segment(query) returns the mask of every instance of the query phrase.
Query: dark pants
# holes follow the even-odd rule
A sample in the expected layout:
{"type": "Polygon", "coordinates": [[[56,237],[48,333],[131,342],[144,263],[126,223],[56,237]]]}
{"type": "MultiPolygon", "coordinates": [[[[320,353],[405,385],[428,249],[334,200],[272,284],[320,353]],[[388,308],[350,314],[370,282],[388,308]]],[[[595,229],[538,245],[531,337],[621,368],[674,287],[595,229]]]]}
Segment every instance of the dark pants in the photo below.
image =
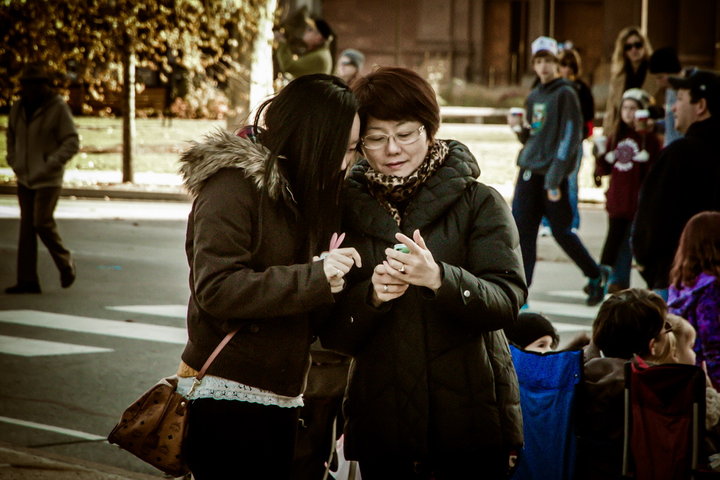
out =
{"type": "Polygon", "coordinates": [[[527,180],[523,178],[526,170],[520,169],[516,184],[512,206],[512,212],[518,229],[527,285],[531,285],[536,259],[538,230],[543,214],[548,218],[554,239],[558,244],[582,271],[585,276],[591,278],[597,278],[600,274],[599,266],[592,258],[579,238],[571,229],[572,211],[568,198],[568,183],[566,178],[560,185],[561,199],[554,203],[547,198],[547,192],[544,187],[544,175],[532,173],[527,180]]]}
{"type": "Polygon", "coordinates": [[[17,193],[21,212],[17,265],[17,276],[18,284],[31,283],[39,283],[37,271],[37,262],[38,252],[37,237],[39,237],[48,250],[55,264],[61,272],[71,267],[71,254],[63,245],[53,216],[62,187],[50,187],[35,189],[30,189],[18,184],[17,193]]]}
{"type": "Polygon", "coordinates": [[[185,453],[188,464],[196,480],[230,480],[270,478],[275,479],[290,479],[298,417],[298,408],[283,408],[230,400],[200,399],[191,402],[189,412],[189,426],[185,453]]]}
{"type": "Polygon", "coordinates": [[[493,455],[486,453],[482,454],[478,452],[474,454],[470,453],[464,456],[445,460],[434,464],[419,462],[403,461],[390,457],[382,457],[371,460],[363,460],[359,462],[360,473],[363,480],[385,480],[389,479],[424,480],[464,480],[468,479],[499,480],[508,478],[508,454],[497,452],[493,455]]]}
{"type": "Polygon", "coordinates": [[[627,272],[627,278],[618,275],[616,281],[622,286],[629,287],[629,276],[632,260],[632,256],[622,255],[620,254],[630,250],[630,237],[632,220],[621,218],[609,218],[608,230],[601,257],[601,264],[613,266],[617,270],[623,272],[627,272]],[[624,265],[618,265],[618,261],[622,261],[624,265]]]}
{"type": "MultiPolygon", "coordinates": [[[[326,464],[330,459],[330,454],[333,449],[336,438],[334,425],[341,407],[342,397],[330,398],[305,397],[304,406],[300,409],[300,413],[292,478],[294,480],[321,480],[326,470],[326,464]]],[[[340,424],[340,431],[342,431],[342,424],[340,424]]]]}

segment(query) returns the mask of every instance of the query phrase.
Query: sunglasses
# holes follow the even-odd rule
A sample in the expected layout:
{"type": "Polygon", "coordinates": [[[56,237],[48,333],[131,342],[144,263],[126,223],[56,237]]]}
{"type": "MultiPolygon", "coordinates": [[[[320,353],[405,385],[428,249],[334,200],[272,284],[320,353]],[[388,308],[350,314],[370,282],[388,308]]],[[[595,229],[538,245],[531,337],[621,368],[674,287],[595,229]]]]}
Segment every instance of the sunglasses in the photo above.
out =
{"type": "Polygon", "coordinates": [[[624,46],[624,51],[629,51],[634,48],[639,49],[643,48],[644,44],[643,42],[639,41],[638,42],[628,43],[627,42],[624,46]]]}

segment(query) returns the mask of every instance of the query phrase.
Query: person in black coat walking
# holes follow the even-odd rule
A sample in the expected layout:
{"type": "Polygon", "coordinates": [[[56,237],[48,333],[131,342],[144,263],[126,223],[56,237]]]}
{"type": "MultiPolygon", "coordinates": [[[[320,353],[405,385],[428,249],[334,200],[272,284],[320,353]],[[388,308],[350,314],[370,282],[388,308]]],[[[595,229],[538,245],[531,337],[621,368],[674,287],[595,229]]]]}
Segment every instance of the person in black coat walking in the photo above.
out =
{"type": "Polygon", "coordinates": [[[338,310],[320,337],[324,346],[354,356],[344,406],[345,457],[359,462],[362,478],[465,478],[468,473],[482,471],[485,478],[504,478],[508,473],[510,456],[522,447],[522,424],[517,381],[503,328],[513,325],[527,294],[516,227],[505,200],[497,191],[477,181],[480,171],[472,153],[458,141],[436,139],[440,118],[435,93],[427,82],[411,70],[386,66],[352,83],[360,106],[362,159],[353,167],[345,186],[343,223],[349,246],[355,247],[363,258],[363,267],[347,278],[347,291],[338,301],[338,310]]]}

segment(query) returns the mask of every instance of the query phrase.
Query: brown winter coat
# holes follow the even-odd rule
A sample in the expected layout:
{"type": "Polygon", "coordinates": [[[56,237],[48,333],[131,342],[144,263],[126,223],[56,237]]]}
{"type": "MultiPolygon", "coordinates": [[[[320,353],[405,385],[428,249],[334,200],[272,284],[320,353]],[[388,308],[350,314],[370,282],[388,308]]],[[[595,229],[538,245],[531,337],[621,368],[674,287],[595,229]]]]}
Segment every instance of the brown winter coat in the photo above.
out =
{"type": "Polygon", "coordinates": [[[267,150],[260,145],[227,132],[217,132],[183,154],[181,171],[187,188],[195,197],[187,228],[186,252],[190,267],[190,297],[187,320],[189,339],[182,356],[183,361],[197,371],[226,334],[236,328],[240,330],[209,369],[210,374],[287,396],[298,396],[303,390],[310,362],[311,320],[313,310],[334,301],[321,262],[298,263],[295,258],[302,221],[296,208],[288,184],[278,170],[265,171],[267,150]],[[264,185],[266,177],[270,179],[269,186],[264,185]]]}

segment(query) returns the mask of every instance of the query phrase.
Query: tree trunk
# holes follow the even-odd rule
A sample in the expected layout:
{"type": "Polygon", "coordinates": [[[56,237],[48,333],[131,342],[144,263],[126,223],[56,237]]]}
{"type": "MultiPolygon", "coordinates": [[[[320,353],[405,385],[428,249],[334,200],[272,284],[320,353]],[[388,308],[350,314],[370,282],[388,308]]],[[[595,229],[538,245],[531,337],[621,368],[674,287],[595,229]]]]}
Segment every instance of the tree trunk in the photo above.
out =
{"type": "Polygon", "coordinates": [[[267,0],[266,4],[262,10],[258,15],[258,32],[254,42],[251,54],[249,106],[252,109],[256,107],[264,100],[273,93],[273,52],[272,48],[273,40],[273,34],[272,30],[274,13],[277,7],[277,0],[267,0]]]}
{"type": "Polygon", "coordinates": [[[132,166],[135,150],[135,57],[133,49],[127,46],[123,58],[123,134],[122,163],[123,174],[122,179],[122,183],[132,183],[134,179],[132,166]]]}
{"type": "Polygon", "coordinates": [[[273,34],[272,30],[274,14],[277,7],[277,0],[266,0],[264,6],[257,12],[258,32],[252,46],[252,51],[244,58],[234,58],[242,70],[229,73],[226,94],[230,103],[230,110],[226,121],[227,129],[233,130],[254,119],[250,117],[251,110],[256,107],[265,99],[273,93],[273,77],[272,50],[273,34]]]}

